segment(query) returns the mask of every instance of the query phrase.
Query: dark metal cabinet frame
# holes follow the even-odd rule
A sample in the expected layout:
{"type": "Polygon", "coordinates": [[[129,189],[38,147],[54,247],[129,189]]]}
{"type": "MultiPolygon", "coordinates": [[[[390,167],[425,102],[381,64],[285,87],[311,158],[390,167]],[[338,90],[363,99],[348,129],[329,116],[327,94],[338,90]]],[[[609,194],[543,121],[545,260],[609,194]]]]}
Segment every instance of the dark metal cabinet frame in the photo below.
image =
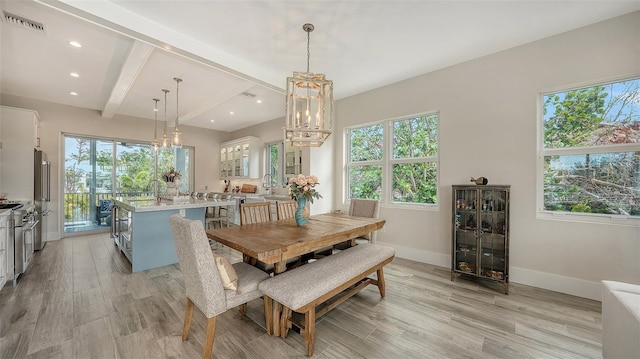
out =
{"type": "Polygon", "coordinates": [[[504,293],[508,295],[509,269],[509,207],[510,185],[453,185],[452,190],[452,249],[451,280],[458,276],[481,279],[488,283],[494,283],[503,289],[504,293]]]}

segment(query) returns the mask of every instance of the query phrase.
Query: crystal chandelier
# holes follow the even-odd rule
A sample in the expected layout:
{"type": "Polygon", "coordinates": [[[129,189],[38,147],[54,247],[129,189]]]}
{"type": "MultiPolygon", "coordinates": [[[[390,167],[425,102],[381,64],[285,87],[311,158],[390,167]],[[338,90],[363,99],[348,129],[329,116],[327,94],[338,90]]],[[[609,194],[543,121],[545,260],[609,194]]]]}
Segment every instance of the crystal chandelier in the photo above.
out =
{"type": "Polygon", "coordinates": [[[182,146],[179,129],[178,127],[179,123],[179,84],[183,80],[177,77],[173,79],[176,81],[176,113],[174,133],[173,134],[172,147],[177,148],[181,148],[182,146]]]}
{"type": "Polygon", "coordinates": [[[303,24],[303,29],[307,34],[307,72],[293,72],[293,77],[287,77],[286,102],[286,114],[285,141],[290,141],[293,146],[320,147],[332,132],[333,106],[333,84],[331,80],[326,80],[324,74],[309,73],[310,51],[310,33],[315,29],[311,23],[303,24]]]}
{"type": "Polygon", "coordinates": [[[164,93],[164,133],[162,139],[162,148],[166,148],[170,147],[170,143],[168,137],[167,116],[167,93],[170,92],[168,89],[161,89],[164,93]]]}
{"type": "Polygon", "coordinates": [[[160,143],[157,137],[157,118],[158,106],[159,99],[153,98],[154,104],[154,138],[152,142],[152,145],[154,149],[154,151],[157,151],[159,147],[160,143]]]}

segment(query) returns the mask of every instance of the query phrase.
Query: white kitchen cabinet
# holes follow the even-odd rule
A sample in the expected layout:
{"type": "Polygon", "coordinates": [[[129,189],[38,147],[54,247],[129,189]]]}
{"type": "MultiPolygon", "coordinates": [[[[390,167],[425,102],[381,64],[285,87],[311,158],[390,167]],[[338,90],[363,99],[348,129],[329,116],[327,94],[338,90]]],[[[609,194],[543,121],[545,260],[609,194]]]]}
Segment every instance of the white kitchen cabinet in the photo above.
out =
{"type": "Polygon", "coordinates": [[[8,277],[8,270],[7,266],[9,261],[8,260],[8,247],[9,249],[8,240],[9,223],[10,215],[11,211],[5,211],[2,213],[0,213],[0,289],[4,286],[7,281],[8,277]]]}
{"type": "Polygon", "coordinates": [[[39,117],[37,111],[0,106],[0,192],[8,194],[8,198],[15,199],[33,199],[34,153],[38,141],[37,134],[39,123],[39,117]]]}
{"type": "Polygon", "coordinates": [[[260,146],[260,140],[256,137],[248,136],[220,144],[220,179],[233,178],[259,178],[260,146]]]}

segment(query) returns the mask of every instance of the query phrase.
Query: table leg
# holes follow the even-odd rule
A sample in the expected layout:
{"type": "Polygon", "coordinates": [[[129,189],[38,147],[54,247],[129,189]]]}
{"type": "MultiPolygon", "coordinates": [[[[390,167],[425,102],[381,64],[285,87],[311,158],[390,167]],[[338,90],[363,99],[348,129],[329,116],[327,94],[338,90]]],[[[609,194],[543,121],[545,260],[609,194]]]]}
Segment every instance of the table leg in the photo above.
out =
{"type": "Polygon", "coordinates": [[[274,265],[274,275],[276,275],[282,273],[286,271],[286,260],[284,261],[276,262],[274,265]]]}

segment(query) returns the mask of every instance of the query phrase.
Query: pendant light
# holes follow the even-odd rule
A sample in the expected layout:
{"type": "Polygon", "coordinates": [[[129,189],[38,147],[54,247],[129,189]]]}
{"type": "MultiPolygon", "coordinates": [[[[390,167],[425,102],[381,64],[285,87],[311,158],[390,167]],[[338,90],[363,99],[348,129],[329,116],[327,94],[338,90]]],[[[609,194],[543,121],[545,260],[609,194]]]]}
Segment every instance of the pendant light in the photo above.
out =
{"type": "Polygon", "coordinates": [[[166,148],[170,147],[170,142],[168,138],[167,114],[167,93],[170,92],[168,89],[161,89],[164,93],[164,133],[162,139],[162,148],[166,148]]]}
{"type": "Polygon", "coordinates": [[[307,34],[307,72],[293,72],[293,76],[287,78],[285,128],[285,141],[290,141],[293,146],[320,147],[332,132],[333,104],[333,84],[331,80],[326,80],[324,74],[309,73],[310,53],[310,34],[314,29],[314,25],[308,23],[303,25],[303,29],[307,34]]]}
{"type": "Polygon", "coordinates": [[[154,149],[154,151],[157,151],[160,144],[160,143],[157,137],[157,120],[158,106],[159,99],[153,98],[154,104],[154,138],[152,142],[152,145],[154,149]]]}
{"type": "Polygon", "coordinates": [[[182,146],[179,129],[178,124],[179,126],[179,84],[183,80],[179,78],[173,78],[176,82],[176,113],[174,133],[173,134],[172,147],[177,148],[181,148],[182,146]]]}

